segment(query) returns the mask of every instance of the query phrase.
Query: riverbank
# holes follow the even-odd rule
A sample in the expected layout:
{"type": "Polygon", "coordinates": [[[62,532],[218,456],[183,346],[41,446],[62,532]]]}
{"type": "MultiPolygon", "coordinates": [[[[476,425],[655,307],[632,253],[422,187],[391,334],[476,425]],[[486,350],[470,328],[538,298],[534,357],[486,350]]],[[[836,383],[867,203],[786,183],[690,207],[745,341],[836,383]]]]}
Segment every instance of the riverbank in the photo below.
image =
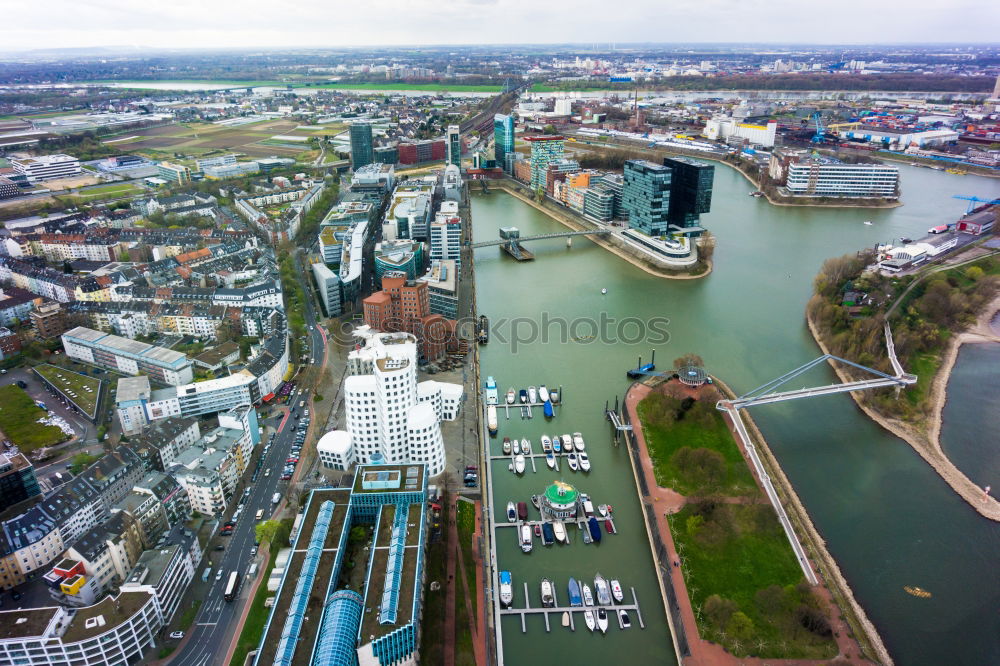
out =
{"type": "Polygon", "coordinates": [[[889,209],[898,207],[903,205],[901,201],[889,201],[877,203],[845,203],[833,201],[829,202],[824,202],[812,200],[808,201],[799,201],[775,198],[772,194],[759,190],[760,185],[758,181],[744,170],[741,165],[731,163],[722,159],[715,159],[715,161],[735,169],[749,181],[758,191],[762,191],[767,201],[771,204],[777,206],[831,208],[856,208],[889,209]]]}
{"type": "MultiPolygon", "coordinates": [[[[989,329],[990,320],[1000,308],[1000,296],[983,311],[973,328],[949,339],[944,352],[944,361],[933,379],[930,399],[932,407],[926,432],[907,422],[883,415],[864,402],[858,392],[849,393],[858,407],[870,418],[886,430],[908,443],[960,497],[981,515],[995,521],[1000,521],[1000,502],[984,493],[983,489],[971,481],[945,454],[940,444],[941,415],[946,396],[946,386],[960,346],[965,342],[988,341],[1000,341],[989,329]]],[[[831,354],[811,317],[807,312],[806,321],[811,335],[824,354],[831,354]]],[[[830,362],[840,381],[847,383],[854,380],[842,369],[830,362]]]]}
{"type": "MultiPolygon", "coordinates": [[[[624,401],[627,419],[633,426],[632,436],[635,448],[629,447],[641,500],[646,508],[647,526],[651,543],[660,544],[654,551],[662,572],[669,575],[665,582],[670,588],[674,613],[668,613],[679,625],[682,646],[687,647],[688,654],[683,663],[701,665],[706,664],[827,663],[794,658],[788,659],[776,658],[736,657],[721,645],[702,637],[684,574],[685,567],[676,565],[686,559],[679,551],[670,528],[671,517],[681,511],[689,499],[670,489],[657,485],[655,478],[655,469],[638,412],[638,404],[652,392],[653,388],[643,383],[635,383],[630,386],[624,401]]],[[[893,663],[880,638],[850,590],[790,485],[774,459],[755,424],[750,421],[757,449],[765,453],[769,473],[773,480],[777,480],[796,521],[799,533],[805,531],[808,538],[810,560],[819,560],[823,584],[813,589],[831,606],[829,615],[841,661],[845,663],[867,664],[872,663],[862,655],[866,652],[884,664],[893,663]],[[836,613],[832,606],[838,607],[844,615],[836,613]]],[[[727,420],[729,431],[745,460],[747,455],[733,424],[727,420]]],[[[724,383],[715,381],[719,388],[728,395],[733,394],[724,383]]]]}
{"type": "MultiPolygon", "coordinates": [[[[706,266],[705,270],[695,274],[680,272],[668,271],[653,265],[626,251],[603,238],[595,235],[586,237],[596,244],[647,273],[664,279],[681,280],[687,280],[703,278],[712,273],[712,260],[703,261],[706,266]]],[[[490,181],[500,189],[574,231],[587,231],[588,228],[568,215],[536,201],[530,196],[520,190],[520,186],[507,179],[490,181]]]]}
{"type": "Polygon", "coordinates": [[[944,168],[944,164],[948,164],[947,168],[960,169],[964,170],[963,176],[969,174],[992,178],[996,178],[1000,179],[1000,170],[967,163],[953,162],[942,163],[941,161],[928,158],[923,158],[915,156],[910,156],[906,158],[898,156],[887,156],[880,152],[875,154],[876,159],[915,166],[919,166],[944,168]]]}

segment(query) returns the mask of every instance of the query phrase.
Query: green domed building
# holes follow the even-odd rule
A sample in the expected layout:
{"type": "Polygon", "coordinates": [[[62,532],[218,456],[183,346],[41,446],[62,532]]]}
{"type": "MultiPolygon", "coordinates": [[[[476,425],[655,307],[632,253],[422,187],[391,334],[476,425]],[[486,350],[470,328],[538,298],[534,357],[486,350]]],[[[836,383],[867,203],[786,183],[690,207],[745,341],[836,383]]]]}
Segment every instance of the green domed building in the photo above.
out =
{"type": "Polygon", "coordinates": [[[572,520],[576,518],[578,511],[579,492],[571,485],[561,481],[555,481],[552,485],[548,486],[541,497],[540,506],[540,512],[544,518],[552,520],[572,520]]]}

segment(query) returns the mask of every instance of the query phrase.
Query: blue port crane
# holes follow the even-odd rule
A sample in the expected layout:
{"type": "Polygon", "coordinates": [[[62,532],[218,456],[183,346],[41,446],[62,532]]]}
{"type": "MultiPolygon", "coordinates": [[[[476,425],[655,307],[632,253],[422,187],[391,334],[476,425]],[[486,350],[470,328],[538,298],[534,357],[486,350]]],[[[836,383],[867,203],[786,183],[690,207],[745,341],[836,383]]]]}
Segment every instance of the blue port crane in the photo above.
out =
{"type": "Polygon", "coordinates": [[[812,115],[812,119],[814,122],[816,131],[811,140],[812,143],[817,144],[825,143],[825,131],[823,126],[821,113],[817,111],[812,115]]]}
{"type": "Polygon", "coordinates": [[[985,199],[975,196],[953,195],[953,198],[965,200],[969,201],[968,207],[966,213],[967,214],[971,213],[976,206],[977,203],[990,204],[988,205],[1000,204],[1000,199],[985,199]]]}

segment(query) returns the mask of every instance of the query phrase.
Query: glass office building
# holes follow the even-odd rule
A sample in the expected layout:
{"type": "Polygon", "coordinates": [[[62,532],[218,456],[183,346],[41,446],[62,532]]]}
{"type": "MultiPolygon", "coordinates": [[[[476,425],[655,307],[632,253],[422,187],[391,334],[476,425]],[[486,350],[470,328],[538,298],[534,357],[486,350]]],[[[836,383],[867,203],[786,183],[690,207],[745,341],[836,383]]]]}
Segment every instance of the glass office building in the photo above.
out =
{"type": "Polygon", "coordinates": [[[356,171],[361,167],[374,163],[374,148],[371,122],[358,121],[350,124],[351,161],[352,169],[356,171]]]}
{"type": "Polygon", "coordinates": [[[535,191],[539,188],[546,188],[548,167],[552,163],[563,158],[564,142],[564,137],[559,135],[540,135],[536,136],[525,137],[525,141],[529,142],[531,149],[531,189],[535,191]]]}
{"type": "Polygon", "coordinates": [[[668,215],[671,231],[689,236],[698,236],[705,230],[700,225],[700,215],[710,211],[714,178],[714,165],[709,164],[685,157],[664,158],[663,164],[672,170],[671,190],[668,215]]]}
{"type": "Polygon", "coordinates": [[[494,118],[494,151],[496,166],[501,168],[505,168],[508,153],[513,153],[515,149],[515,135],[514,122],[512,116],[501,114],[496,114],[494,118]]]}
{"type": "Polygon", "coordinates": [[[672,172],[670,168],[644,160],[630,160],[625,162],[622,193],[622,208],[628,219],[629,227],[635,229],[649,236],[661,236],[668,233],[669,221],[668,216],[671,193],[672,172]]]}

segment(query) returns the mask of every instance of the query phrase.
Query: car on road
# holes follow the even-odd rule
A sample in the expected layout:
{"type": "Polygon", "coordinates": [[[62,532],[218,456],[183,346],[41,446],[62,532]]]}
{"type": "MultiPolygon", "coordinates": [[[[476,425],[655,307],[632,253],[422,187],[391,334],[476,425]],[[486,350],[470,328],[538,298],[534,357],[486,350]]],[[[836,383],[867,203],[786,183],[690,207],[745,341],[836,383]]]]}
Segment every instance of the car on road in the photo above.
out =
{"type": "Polygon", "coordinates": [[[255,556],[256,555],[258,551],[258,547],[256,545],[251,548],[250,553],[251,556],[255,556]]]}
{"type": "Polygon", "coordinates": [[[220,536],[228,536],[232,535],[234,529],[230,528],[225,528],[220,532],[220,536]]]}
{"type": "Polygon", "coordinates": [[[184,632],[180,631],[174,631],[169,634],[170,639],[182,639],[184,636],[184,632]]]}
{"type": "Polygon", "coordinates": [[[221,566],[216,575],[215,580],[218,581],[222,578],[223,574],[223,571],[221,566]]]}
{"type": "Polygon", "coordinates": [[[17,601],[21,599],[23,595],[20,591],[14,590],[11,594],[12,600],[17,601]]]}
{"type": "Polygon", "coordinates": [[[225,550],[225,546],[221,544],[215,546],[214,550],[217,551],[223,551],[225,550]]]}
{"type": "Polygon", "coordinates": [[[291,479],[291,474],[286,474],[288,473],[284,474],[280,477],[280,480],[286,481],[291,479]]]}
{"type": "Polygon", "coordinates": [[[264,477],[266,478],[270,476],[271,470],[270,468],[269,468],[264,471],[264,477]]]}

